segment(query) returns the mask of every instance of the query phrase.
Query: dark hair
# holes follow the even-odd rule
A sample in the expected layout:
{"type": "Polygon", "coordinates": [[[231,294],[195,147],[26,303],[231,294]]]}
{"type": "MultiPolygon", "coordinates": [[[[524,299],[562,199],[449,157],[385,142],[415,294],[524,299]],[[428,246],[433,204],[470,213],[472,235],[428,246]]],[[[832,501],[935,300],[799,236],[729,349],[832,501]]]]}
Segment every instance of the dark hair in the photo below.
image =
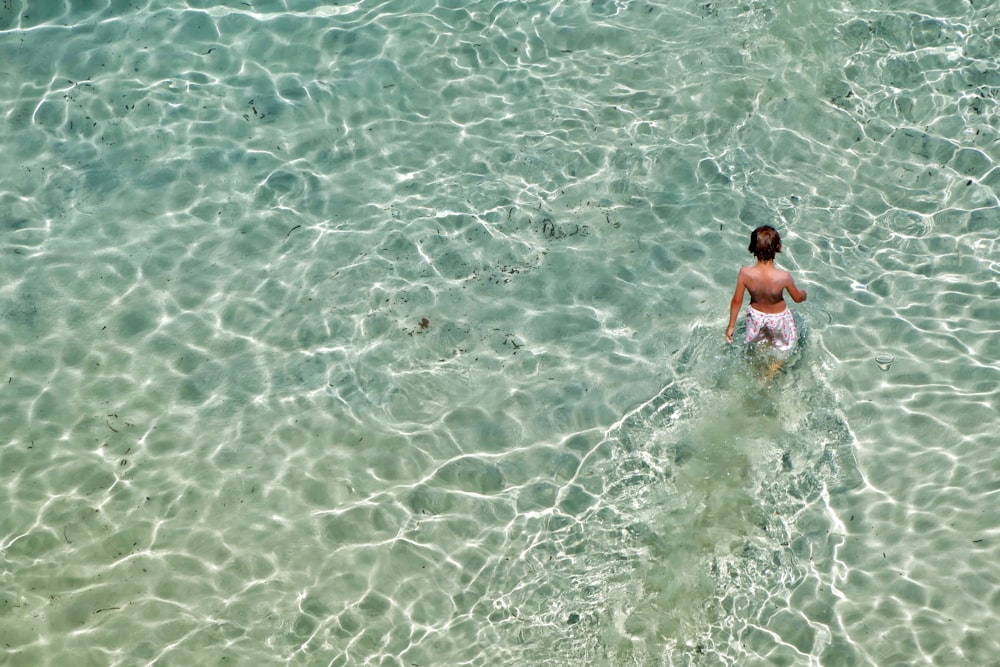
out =
{"type": "Polygon", "coordinates": [[[776,254],[781,252],[781,241],[780,236],[774,228],[767,225],[756,228],[751,234],[748,249],[760,261],[766,261],[773,260],[776,254]]]}

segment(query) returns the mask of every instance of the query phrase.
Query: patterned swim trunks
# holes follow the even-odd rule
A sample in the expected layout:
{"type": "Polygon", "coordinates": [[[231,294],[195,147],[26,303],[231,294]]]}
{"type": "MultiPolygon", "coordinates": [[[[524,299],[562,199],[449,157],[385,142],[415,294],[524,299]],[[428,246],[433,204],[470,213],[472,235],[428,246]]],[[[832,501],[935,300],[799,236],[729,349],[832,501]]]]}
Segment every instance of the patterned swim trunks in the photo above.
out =
{"type": "Polygon", "coordinates": [[[764,313],[748,306],[746,317],[746,344],[752,344],[766,341],[772,343],[779,351],[788,351],[794,346],[797,340],[797,329],[791,311],[787,308],[779,313],[764,313]]]}

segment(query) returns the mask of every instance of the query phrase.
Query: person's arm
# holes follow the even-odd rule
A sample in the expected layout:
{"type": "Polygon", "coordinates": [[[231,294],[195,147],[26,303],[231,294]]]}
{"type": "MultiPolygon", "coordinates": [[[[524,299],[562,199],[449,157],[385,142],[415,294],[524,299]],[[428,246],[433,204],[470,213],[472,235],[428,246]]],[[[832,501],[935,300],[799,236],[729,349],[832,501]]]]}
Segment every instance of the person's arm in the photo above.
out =
{"type": "Polygon", "coordinates": [[[725,334],[728,344],[733,342],[733,334],[737,318],[743,302],[744,294],[746,287],[742,268],[739,273],[735,292],[730,304],[730,314],[729,323],[725,334]]]}
{"type": "Polygon", "coordinates": [[[800,303],[806,300],[807,294],[805,290],[799,290],[795,284],[793,279],[789,273],[788,284],[785,286],[788,292],[795,303],[800,303]]]}

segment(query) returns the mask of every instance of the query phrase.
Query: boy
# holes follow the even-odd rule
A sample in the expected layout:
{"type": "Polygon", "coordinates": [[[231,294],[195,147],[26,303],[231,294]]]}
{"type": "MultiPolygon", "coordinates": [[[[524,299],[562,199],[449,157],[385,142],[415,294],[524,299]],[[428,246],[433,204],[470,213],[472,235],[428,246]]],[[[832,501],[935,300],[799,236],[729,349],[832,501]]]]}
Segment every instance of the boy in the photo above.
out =
{"type": "Polygon", "coordinates": [[[774,256],[781,251],[781,241],[778,233],[773,227],[764,225],[757,228],[751,234],[748,250],[757,257],[757,265],[740,268],[735,293],[731,301],[729,323],[725,333],[728,343],[732,343],[736,320],[744,298],[744,289],[750,293],[750,303],[747,310],[745,339],[748,344],[766,342],[783,352],[790,351],[797,341],[797,331],[793,317],[783,298],[785,289],[796,303],[806,301],[807,293],[797,288],[789,272],[774,267],[774,256]]]}

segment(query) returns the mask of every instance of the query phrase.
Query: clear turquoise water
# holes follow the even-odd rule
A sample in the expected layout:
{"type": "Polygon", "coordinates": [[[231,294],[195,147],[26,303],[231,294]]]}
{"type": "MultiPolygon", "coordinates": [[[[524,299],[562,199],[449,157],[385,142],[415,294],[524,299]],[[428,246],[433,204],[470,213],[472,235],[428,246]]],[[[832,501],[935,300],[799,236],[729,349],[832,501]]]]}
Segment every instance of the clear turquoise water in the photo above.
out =
{"type": "Polygon", "coordinates": [[[995,223],[999,169],[997,2],[550,1],[534,3],[105,0],[48,3],[6,0],[0,10],[0,94],[6,169],[0,175],[0,502],[0,662],[9,665],[985,665],[1000,652],[997,516],[1000,248],[995,223]],[[775,223],[786,241],[781,261],[810,296],[795,312],[806,333],[801,351],[769,386],[753,361],[723,342],[729,300],[750,229],[775,223]],[[881,350],[896,355],[887,372],[873,362],[881,350]]]}

